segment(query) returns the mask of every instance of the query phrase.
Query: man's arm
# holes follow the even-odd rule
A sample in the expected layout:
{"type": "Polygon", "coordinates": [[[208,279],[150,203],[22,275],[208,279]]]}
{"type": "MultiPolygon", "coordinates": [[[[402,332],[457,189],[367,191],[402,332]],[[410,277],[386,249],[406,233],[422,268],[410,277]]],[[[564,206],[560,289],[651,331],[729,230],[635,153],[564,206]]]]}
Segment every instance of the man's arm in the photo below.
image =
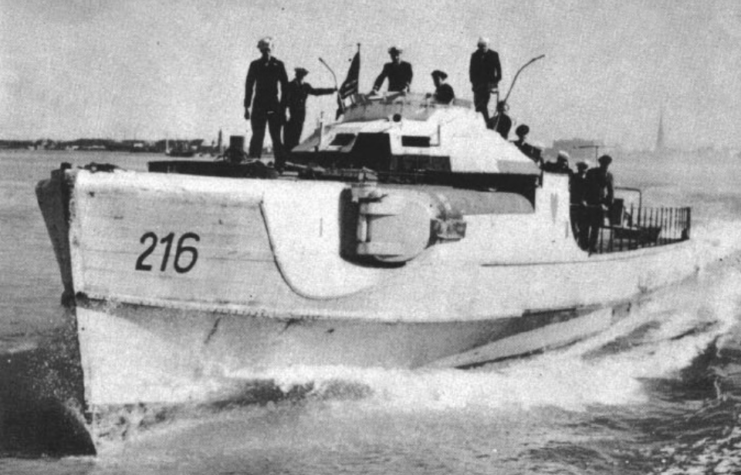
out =
{"type": "Polygon", "coordinates": [[[494,60],[494,71],[495,81],[498,85],[499,82],[502,78],[501,66],[499,58],[498,53],[494,52],[493,58],[494,60]]]}
{"type": "Polygon", "coordinates": [[[471,84],[475,84],[476,69],[475,64],[475,53],[471,55],[471,56],[469,68],[469,77],[471,84]]]}
{"type": "Polygon", "coordinates": [[[606,198],[607,202],[611,205],[614,201],[614,182],[613,175],[609,172],[607,172],[606,177],[606,198]]]}
{"type": "Polygon", "coordinates": [[[388,74],[387,65],[384,65],[383,69],[381,73],[377,78],[374,83],[373,90],[374,92],[379,90],[382,85],[388,74]]]}
{"type": "Polygon", "coordinates": [[[284,116],[286,111],[290,111],[290,105],[293,100],[293,96],[298,92],[294,83],[289,82],[284,90],[282,88],[281,95],[281,103],[280,105],[282,112],[283,110],[284,116]]]}
{"type": "Polygon", "coordinates": [[[248,72],[246,79],[245,90],[245,94],[244,105],[245,109],[249,109],[251,105],[253,91],[256,78],[256,71],[253,63],[251,63],[249,67],[248,72]]]}
{"type": "Polygon", "coordinates": [[[407,63],[408,65],[408,79],[406,83],[406,90],[409,91],[413,77],[413,72],[411,63],[407,63]]]}
{"type": "Polygon", "coordinates": [[[306,90],[308,94],[315,95],[315,96],[326,95],[334,93],[338,89],[334,88],[315,88],[310,85],[311,84],[305,83],[306,85],[306,90]]]}
{"type": "Polygon", "coordinates": [[[288,86],[288,79],[284,64],[282,61],[278,61],[278,81],[280,85],[280,100],[279,113],[281,114],[283,121],[286,118],[285,111],[288,106],[288,90],[290,89],[288,86]]]}

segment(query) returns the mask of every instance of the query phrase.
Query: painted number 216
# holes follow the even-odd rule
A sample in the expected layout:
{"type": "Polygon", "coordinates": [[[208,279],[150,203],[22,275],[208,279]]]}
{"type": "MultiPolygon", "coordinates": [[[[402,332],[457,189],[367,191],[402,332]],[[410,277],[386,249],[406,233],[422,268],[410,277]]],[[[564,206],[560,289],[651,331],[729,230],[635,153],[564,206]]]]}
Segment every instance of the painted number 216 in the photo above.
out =
{"type": "MultiPolygon", "coordinates": [[[[175,233],[170,233],[158,240],[158,236],[153,232],[147,232],[140,238],[140,242],[144,245],[147,241],[151,242],[137,260],[135,269],[142,271],[152,271],[152,265],[145,262],[148,257],[153,253],[158,243],[166,245],[160,267],[160,271],[165,271],[167,267],[173,242],[175,238],[175,233]]],[[[198,251],[194,246],[183,245],[187,239],[193,239],[197,242],[201,240],[197,234],[190,232],[186,232],[177,241],[173,262],[173,266],[176,272],[181,273],[188,273],[195,265],[198,258],[198,251]]]]}

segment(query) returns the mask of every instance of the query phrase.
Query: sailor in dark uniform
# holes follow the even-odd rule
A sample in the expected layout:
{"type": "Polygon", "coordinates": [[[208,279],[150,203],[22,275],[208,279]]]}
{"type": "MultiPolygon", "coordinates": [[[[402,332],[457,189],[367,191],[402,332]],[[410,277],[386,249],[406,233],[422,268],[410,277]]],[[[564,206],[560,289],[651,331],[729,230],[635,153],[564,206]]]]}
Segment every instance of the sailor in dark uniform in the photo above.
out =
{"type": "Polygon", "coordinates": [[[506,112],[507,106],[504,101],[499,101],[496,110],[496,114],[491,118],[487,124],[487,128],[497,131],[506,141],[508,139],[508,135],[512,125],[512,120],[506,112]]]}
{"type": "Polygon", "coordinates": [[[392,92],[409,91],[410,85],[412,81],[413,75],[412,67],[410,63],[400,60],[402,50],[396,46],[389,48],[388,52],[392,61],[385,64],[381,73],[377,78],[371,92],[376,93],[383,84],[384,80],[388,78],[388,91],[392,92]]]}
{"type": "Polygon", "coordinates": [[[489,40],[483,37],[478,40],[477,49],[471,56],[469,72],[470,80],[474,94],[474,104],[477,112],[481,112],[484,117],[485,122],[488,126],[490,122],[488,109],[488,105],[492,92],[498,93],[498,84],[502,77],[501,67],[499,59],[498,53],[489,48],[489,40]]]}
{"type": "Polygon", "coordinates": [[[573,234],[577,241],[579,246],[584,250],[588,250],[588,228],[589,216],[587,210],[586,196],[587,190],[587,185],[586,173],[590,166],[587,161],[583,160],[576,163],[577,171],[570,176],[569,184],[570,198],[570,216],[573,234]]]}
{"type": "Polygon", "coordinates": [[[299,67],[295,69],[295,77],[292,81],[288,83],[283,96],[283,108],[288,110],[289,116],[284,129],[284,144],[286,152],[290,152],[299,142],[303,128],[306,112],[306,100],[309,95],[323,95],[332,94],[338,90],[335,88],[315,88],[302,80],[309,73],[306,69],[299,67]]]}
{"type": "Polygon", "coordinates": [[[444,71],[436,70],[431,73],[431,75],[436,89],[433,96],[436,102],[443,104],[448,104],[452,102],[455,97],[455,94],[453,88],[445,82],[447,75],[444,71]]]}
{"type": "Polygon", "coordinates": [[[588,231],[588,249],[591,254],[597,251],[597,245],[600,229],[604,223],[605,213],[609,211],[612,207],[614,202],[614,182],[612,173],[607,170],[613,159],[608,155],[604,155],[598,158],[599,167],[590,169],[586,172],[586,186],[584,196],[587,204],[588,214],[587,225],[588,231]]]}
{"type": "Polygon", "coordinates": [[[526,142],[526,139],[530,129],[527,125],[521,124],[514,130],[518,138],[513,143],[523,154],[527,156],[540,166],[542,166],[542,160],[541,151],[536,147],[526,142]]]}
{"type": "Polygon", "coordinates": [[[273,40],[269,36],[258,41],[258,47],[263,57],[251,62],[246,79],[244,104],[245,110],[244,118],[251,121],[252,133],[249,150],[250,158],[260,158],[261,156],[266,124],[267,123],[273,144],[276,164],[276,168],[282,168],[284,157],[281,139],[281,127],[284,119],[278,92],[278,86],[280,86],[281,94],[285,94],[288,79],[283,62],[272,56],[273,40]],[[250,105],[253,109],[250,115],[250,105]]]}

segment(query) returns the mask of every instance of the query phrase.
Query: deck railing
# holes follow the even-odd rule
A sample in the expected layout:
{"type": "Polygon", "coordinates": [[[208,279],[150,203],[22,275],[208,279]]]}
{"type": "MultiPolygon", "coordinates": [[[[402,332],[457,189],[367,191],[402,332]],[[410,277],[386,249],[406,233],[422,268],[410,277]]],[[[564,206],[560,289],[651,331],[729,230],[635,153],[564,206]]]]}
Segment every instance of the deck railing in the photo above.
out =
{"type": "Polygon", "coordinates": [[[649,247],[660,246],[688,240],[690,236],[691,224],[691,208],[687,207],[672,208],[666,207],[655,207],[651,208],[631,205],[626,208],[621,200],[616,200],[615,204],[606,217],[600,229],[596,247],[592,252],[599,253],[617,252],[649,247]]]}

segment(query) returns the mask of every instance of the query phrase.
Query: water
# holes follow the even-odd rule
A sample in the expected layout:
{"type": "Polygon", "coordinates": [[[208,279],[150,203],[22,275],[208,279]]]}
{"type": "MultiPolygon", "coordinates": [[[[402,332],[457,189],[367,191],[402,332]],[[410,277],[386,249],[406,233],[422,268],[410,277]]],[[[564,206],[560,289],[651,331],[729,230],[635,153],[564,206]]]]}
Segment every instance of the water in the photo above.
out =
{"type": "Polygon", "coordinates": [[[639,157],[618,157],[613,170],[620,185],[644,187],[646,203],[693,205],[693,232],[707,263],[698,277],[654,294],[646,304],[610,331],[558,351],[469,371],[445,370],[412,371],[323,367],[298,368],[275,374],[275,386],[236,394],[230,389],[218,403],[173,409],[127,407],[115,415],[122,423],[117,436],[100,442],[101,453],[90,457],[91,443],[80,409],[80,374],[71,319],[59,303],[62,289],[55,258],[35,200],[34,185],[62,162],[84,165],[94,160],[143,171],[150,156],[138,154],[0,151],[0,439],[0,474],[115,474],[388,473],[615,474],[738,473],[741,469],[741,192],[737,185],[741,168],[729,157],[676,156],[662,162],[650,162],[639,157]]]}

